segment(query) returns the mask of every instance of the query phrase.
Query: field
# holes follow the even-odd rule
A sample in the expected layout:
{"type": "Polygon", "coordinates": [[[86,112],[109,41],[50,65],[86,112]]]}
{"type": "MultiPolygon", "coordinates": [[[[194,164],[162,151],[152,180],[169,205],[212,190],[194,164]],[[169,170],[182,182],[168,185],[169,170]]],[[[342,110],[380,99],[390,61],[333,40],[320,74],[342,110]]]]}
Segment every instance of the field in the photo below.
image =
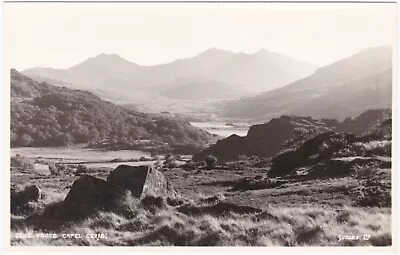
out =
{"type": "MultiPolygon", "coordinates": [[[[77,164],[84,165],[91,169],[106,168],[115,168],[123,162],[125,164],[135,166],[146,164],[153,164],[157,162],[157,160],[152,160],[150,153],[138,150],[121,150],[111,151],[92,149],[85,148],[82,146],[73,146],[71,147],[41,148],[23,147],[11,149],[11,156],[21,155],[31,159],[38,159],[47,162],[51,162],[59,164],[77,164]],[[146,162],[138,161],[141,157],[146,158],[146,162]]],[[[37,168],[43,168],[44,174],[48,168],[47,166],[39,163],[36,163],[37,168]]]]}
{"type": "MultiPolygon", "coordinates": [[[[130,209],[129,213],[101,212],[79,221],[69,222],[53,220],[49,216],[60,201],[64,199],[72,184],[79,177],[74,175],[52,176],[42,176],[35,173],[22,173],[15,170],[11,170],[11,184],[16,185],[35,184],[42,190],[42,197],[36,202],[31,202],[27,210],[18,214],[13,214],[11,220],[12,236],[10,245],[100,245],[123,246],[185,245],[204,246],[326,246],[391,246],[391,208],[363,207],[357,206],[353,192],[360,184],[360,180],[353,176],[338,178],[314,179],[278,179],[273,182],[264,182],[268,168],[248,168],[240,170],[225,169],[191,170],[181,168],[165,169],[161,170],[180,194],[180,198],[171,201],[164,199],[156,203],[150,198],[134,203],[126,199],[130,209]],[[266,185],[249,185],[248,179],[257,180],[266,185]]],[[[91,174],[105,180],[111,168],[102,168],[97,170],[91,169],[91,174]]]]}
{"type": "Polygon", "coordinates": [[[36,158],[38,157],[46,159],[54,159],[59,161],[68,162],[77,162],[84,161],[88,162],[109,161],[118,158],[122,160],[137,159],[141,157],[148,157],[151,155],[149,153],[138,150],[126,150],[110,151],[90,149],[83,147],[85,146],[75,145],[77,146],[48,148],[44,147],[42,148],[24,147],[12,148],[10,153],[12,157],[19,154],[29,158],[36,158]]]}

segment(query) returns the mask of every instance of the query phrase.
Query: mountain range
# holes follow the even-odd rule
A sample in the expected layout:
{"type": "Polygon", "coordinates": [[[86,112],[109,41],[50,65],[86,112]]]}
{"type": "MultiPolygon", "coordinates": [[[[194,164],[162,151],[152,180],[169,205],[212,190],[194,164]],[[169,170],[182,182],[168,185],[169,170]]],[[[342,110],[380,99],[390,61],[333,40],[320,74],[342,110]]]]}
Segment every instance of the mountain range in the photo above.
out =
{"type": "Polygon", "coordinates": [[[238,53],[212,48],[194,57],[176,60],[170,63],[152,66],[142,66],[131,62],[115,54],[100,54],[68,69],[34,68],[23,71],[24,74],[40,82],[44,81],[69,88],[87,90],[104,99],[119,104],[134,105],[134,109],[157,112],[166,111],[193,114],[216,114],[225,118],[261,123],[282,115],[290,115],[309,116],[315,118],[331,118],[342,120],[346,117],[354,117],[366,110],[376,108],[391,108],[392,72],[392,49],[388,45],[364,50],[354,55],[317,69],[314,65],[266,50],[260,50],[252,54],[238,53]]]}
{"type": "Polygon", "coordinates": [[[392,50],[389,45],[364,50],[354,55],[318,69],[311,75],[282,87],[253,96],[227,102],[222,107],[221,115],[229,118],[246,119],[258,122],[264,122],[281,115],[291,115],[310,116],[314,118],[333,118],[342,120],[346,117],[354,117],[368,109],[391,108],[392,88],[392,50]]]}
{"type": "Polygon", "coordinates": [[[151,66],[142,66],[131,62],[115,54],[100,54],[68,69],[36,68],[24,70],[23,74],[40,82],[45,81],[71,88],[88,90],[105,99],[111,100],[116,103],[131,103],[164,110],[170,105],[180,100],[196,101],[207,99],[231,99],[273,89],[307,76],[316,70],[316,65],[296,60],[286,56],[265,50],[261,50],[253,54],[238,53],[212,48],[194,57],[176,60],[167,64],[151,66]]]}

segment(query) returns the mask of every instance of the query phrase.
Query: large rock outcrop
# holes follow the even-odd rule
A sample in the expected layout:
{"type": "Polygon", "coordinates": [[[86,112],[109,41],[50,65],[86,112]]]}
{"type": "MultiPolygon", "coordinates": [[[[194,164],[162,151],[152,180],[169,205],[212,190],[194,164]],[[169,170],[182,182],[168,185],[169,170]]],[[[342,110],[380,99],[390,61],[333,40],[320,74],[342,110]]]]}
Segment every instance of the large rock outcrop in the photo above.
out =
{"type": "Polygon", "coordinates": [[[41,196],[41,191],[36,185],[32,185],[24,188],[11,187],[11,212],[13,212],[18,208],[24,206],[30,202],[34,201],[38,201],[38,200],[41,196]]]}
{"type": "Polygon", "coordinates": [[[274,157],[271,162],[271,169],[268,176],[280,176],[293,173],[298,168],[318,163],[331,158],[339,151],[346,148],[352,143],[358,140],[354,134],[343,133],[339,134],[332,132],[327,132],[316,136],[313,138],[308,140],[297,148],[291,149],[283,152],[274,157]]]}
{"type": "Polygon", "coordinates": [[[196,161],[204,160],[207,155],[213,155],[217,157],[219,161],[237,160],[242,155],[263,157],[265,158],[274,156],[286,149],[291,148],[297,148],[306,141],[326,132],[351,133],[358,136],[375,133],[378,136],[384,133],[388,139],[391,138],[391,109],[373,109],[365,112],[354,118],[348,118],[341,122],[334,119],[325,119],[317,120],[310,117],[289,116],[285,115],[275,118],[264,124],[254,125],[249,129],[247,136],[243,137],[233,135],[227,138],[220,140],[215,144],[193,156],[196,161]]]}
{"type": "Polygon", "coordinates": [[[215,144],[195,155],[194,154],[194,159],[198,161],[203,160],[209,154],[216,156],[219,161],[237,160],[240,155],[264,157],[272,157],[285,148],[285,143],[290,140],[306,134],[311,135],[315,135],[319,133],[328,131],[332,129],[328,125],[321,121],[313,119],[309,117],[287,116],[286,115],[278,118],[275,118],[265,124],[253,125],[249,130],[247,136],[243,137],[233,135],[225,139],[220,140],[215,144]]]}
{"type": "Polygon", "coordinates": [[[111,211],[116,212],[129,213],[133,207],[139,204],[139,200],[149,195],[160,197],[172,197],[177,194],[175,190],[171,185],[164,175],[152,166],[136,166],[120,165],[113,171],[109,175],[106,181],[89,175],[84,175],[74,182],[68,194],[63,202],[61,217],[71,218],[82,217],[101,211],[111,211]]]}
{"type": "Polygon", "coordinates": [[[162,173],[151,166],[146,165],[138,166],[120,165],[108,175],[107,181],[120,186],[131,191],[132,195],[138,198],[142,198],[147,195],[158,196],[175,196],[176,192],[170,183],[162,173]]]}
{"type": "Polygon", "coordinates": [[[125,189],[119,186],[101,179],[88,175],[84,175],[77,179],[73,184],[69,192],[64,201],[65,210],[72,216],[82,216],[97,212],[98,211],[111,211],[124,210],[127,205],[123,200],[127,194],[125,189]]]}
{"type": "Polygon", "coordinates": [[[295,175],[299,174],[317,177],[318,176],[333,176],[344,175],[352,173],[356,168],[372,166],[379,168],[391,168],[391,116],[387,119],[379,120],[378,123],[373,125],[373,128],[369,128],[369,132],[362,136],[357,136],[351,133],[343,133],[329,132],[323,133],[297,144],[275,156],[271,161],[271,168],[268,175],[272,177],[276,176],[295,175]]]}

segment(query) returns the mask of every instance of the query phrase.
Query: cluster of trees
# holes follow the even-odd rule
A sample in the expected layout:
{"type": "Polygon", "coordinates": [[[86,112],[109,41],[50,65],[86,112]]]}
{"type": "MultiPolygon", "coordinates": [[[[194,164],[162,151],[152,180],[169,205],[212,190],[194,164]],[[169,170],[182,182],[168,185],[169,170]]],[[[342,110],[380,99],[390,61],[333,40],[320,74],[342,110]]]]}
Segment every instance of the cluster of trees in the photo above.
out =
{"type": "MultiPolygon", "coordinates": [[[[211,135],[192,126],[186,121],[168,118],[157,115],[146,114],[124,108],[105,101],[89,92],[51,86],[44,94],[22,100],[11,100],[11,147],[26,146],[67,146],[78,143],[88,143],[92,146],[108,146],[122,148],[139,148],[145,145],[149,147],[162,146],[172,148],[200,149],[210,141],[211,135]]],[[[17,95],[16,90],[11,89],[17,95]]]]}

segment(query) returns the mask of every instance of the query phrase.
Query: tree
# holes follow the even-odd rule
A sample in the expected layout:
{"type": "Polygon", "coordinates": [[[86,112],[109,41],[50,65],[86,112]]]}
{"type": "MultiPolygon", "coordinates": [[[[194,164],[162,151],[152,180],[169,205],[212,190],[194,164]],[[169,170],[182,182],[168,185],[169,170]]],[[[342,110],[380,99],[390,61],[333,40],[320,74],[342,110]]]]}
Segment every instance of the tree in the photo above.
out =
{"type": "Polygon", "coordinates": [[[68,133],[64,133],[66,134],[63,134],[58,137],[57,138],[59,144],[63,146],[70,146],[74,144],[74,140],[72,136],[68,133]]]}
{"type": "Polygon", "coordinates": [[[33,141],[33,140],[30,135],[26,134],[24,134],[20,137],[19,142],[19,144],[22,146],[29,146],[33,141]]]}
{"type": "Polygon", "coordinates": [[[14,145],[18,143],[18,140],[19,138],[17,134],[11,131],[10,135],[10,139],[11,145],[14,145]]]}
{"type": "Polygon", "coordinates": [[[208,169],[211,169],[215,167],[217,163],[217,159],[216,157],[212,155],[208,155],[205,159],[206,164],[208,169]]]}
{"type": "Polygon", "coordinates": [[[89,131],[89,141],[92,142],[96,142],[101,139],[101,136],[98,130],[97,129],[93,129],[89,131]]]}

